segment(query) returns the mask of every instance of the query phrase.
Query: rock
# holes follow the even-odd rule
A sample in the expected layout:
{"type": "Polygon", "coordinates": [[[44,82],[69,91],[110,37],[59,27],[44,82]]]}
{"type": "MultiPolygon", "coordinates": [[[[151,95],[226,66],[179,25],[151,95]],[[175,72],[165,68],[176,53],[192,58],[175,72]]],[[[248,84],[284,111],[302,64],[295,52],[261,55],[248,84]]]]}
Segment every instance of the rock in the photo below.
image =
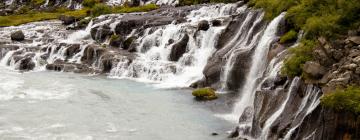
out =
{"type": "Polygon", "coordinates": [[[33,70],[35,66],[35,64],[32,60],[32,57],[28,57],[21,59],[19,64],[19,68],[17,69],[26,71],[33,70]]]}
{"type": "Polygon", "coordinates": [[[24,33],[20,30],[12,33],[11,34],[11,40],[16,41],[22,41],[26,38],[25,37],[24,33]]]}
{"type": "Polygon", "coordinates": [[[214,26],[217,27],[217,26],[221,26],[222,25],[222,21],[220,20],[214,19],[216,20],[212,20],[211,22],[213,27],[214,26]]]}
{"type": "Polygon", "coordinates": [[[350,36],[352,37],[348,37],[346,41],[348,43],[354,43],[356,45],[360,45],[360,36],[350,36]]]}
{"type": "Polygon", "coordinates": [[[342,66],[342,68],[348,70],[355,71],[355,69],[356,69],[358,65],[353,63],[350,64],[342,66]]]}
{"type": "Polygon", "coordinates": [[[220,135],[218,133],[214,132],[210,134],[213,136],[215,136],[220,135]]]}
{"type": "Polygon", "coordinates": [[[185,35],[180,41],[173,45],[170,53],[170,61],[178,61],[186,51],[188,40],[189,42],[189,37],[186,33],[185,35]]]}
{"type": "Polygon", "coordinates": [[[210,27],[209,22],[205,20],[203,20],[199,22],[198,25],[198,30],[200,30],[207,31],[210,27]]]}
{"type": "Polygon", "coordinates": [[[113,34],[113,32],[111,30],[110,26],[106,25],[102,25],[104,26],[96,27],[92,28],[90,32],[92,39],[96,41],[102,42],[106,40],[106,38],[113,34]]]}
{"type": "Polygon", "coordinates": [[[202,89],[197,89],[192,92],[192,95],[195,96],[196,99],[199,100],[210,100],[217,99],[217,96],[214,89],[210,88],[200,88],[202,89]]]}
{"type": "Polygon", "coordinates": [[[304,64],[303,68],[302,68],[305,73],[310,75],[313,78],[320,78],[327,72],[325,67],[322,66],[318,63],[313,61],[309,61],[304,64]]]}
{"type": "MultiPolygon", "coordinates": [[[[128,51],[132,50],[130,49],[134,41],[135,39],[136,41],[136,37],[134,36],[127,38],[123,43],[122,48],[125,50],[130,50],[128,51]]],[[[137,45],[133,46],[134,47],[136,47],[134,48],[131,49],[135,49],[136,52],[136,48],[137,45]]]]}
{"type": "Polygon", "coordinates": [[[81,51],[80,44],[69,44],[69,46],[70,47],[66,48],[65,55],[67,58],[67,59],[73,56],[81,51]]]}
{"type": "Polygon", "coordinates": [[[115,35],[111,36],[111,38],[109,44],[112,48],[113,47],[117,48],[122,47],[124,40],[122,37],[123,36],[116,35],[115,35]]]}
{"type": "Polygon", "coordinates": [[[62,21],[64,25],[68,25],[72,24],[76,22],[76,18],[74,16],[70,16],[63,15],[59,16],[59,20],[61,20],[62,21]]]}

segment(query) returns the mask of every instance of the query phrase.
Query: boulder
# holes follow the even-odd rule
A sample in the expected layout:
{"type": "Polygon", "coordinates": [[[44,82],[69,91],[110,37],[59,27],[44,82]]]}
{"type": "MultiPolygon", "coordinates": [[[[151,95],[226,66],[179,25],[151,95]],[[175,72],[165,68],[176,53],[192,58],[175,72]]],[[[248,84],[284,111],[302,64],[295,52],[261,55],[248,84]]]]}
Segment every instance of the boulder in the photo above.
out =
{"type": "Polygon", "coordinates": [[[12,33],[11,34],[11,40],[16,41],[22,41],[26,38],[25,37],[24,33],[20,30],[12,33]]]}
{"type": "Polygon", "coordinates": [[[17,69],[26,71],[33,70],[35,66],[35,63],[33,62],[31,57],[28,57],[21,59],[19,64],[19,68],[17,69]]]}
{"type": "Polygon", "coordinates": [[[111,38],[109,44],[112,48],[113,47],[117,48],[122,47],[122,45],[124,41],[124,39],[122,38],[123,37],[118,35],[115,35],[111,36],[111,38]]]}
{"type": "Polygon", "coordinates": [[[70,47],[66,48],[65,55],[67,58],[67,59],[73,56],[81,51],[80,44],[69,44],[69,46],[70,47]]]}
{"type": "Polygon", "coordinates": [[[210,27],[209,22],[205,20],[203,20],[199,22],[198,25],[198,30],[200,30],[207,31],[210,27]]]}
{"type": "Polygon", "coordinates": [[[302,68],[304,72],[313,78],[320,78],[324,75],[325,75],[327,71],[325,67],[321,66],[318,62],[310,61],[309,61],[305,63],[302,68]]]}
{"type": "Polygon", "coordinates": [[[360,36],[352,36],[348,38],[347,41],[347,42],[354,43],[356,45],[360,45],[360,36]]]}
{"type": "Polygon", "coordinates": [[[101,42],[105,41],[107,37],[111,36],[113,34],[113,30],[112,32],[110,26],[106,25],[102,25],[104,26],[100,26],[92,28],[90,32],[91,36],[93,40],[101,42]]]}
{"type": "Polygon", "coordinates": [[[214,19],[216,20],[212,20],[211,22],[213,27],[214,25],[216,27],[217,26],[221,26],[222,25],[222,21],[220,20],[214,19]]]}
{"type": "Polygon", "coordinates": [[[170,53],[170,61],[178,61],[186,51],[187,44],[189,40],[189,37],[186,33],[185,35],[180,41],[173,45],[170,53]]]}
{"type": "Polygon", "coordinates": [[[192,92],[192,95],[198,100],[210,100],[217,99],[217,96],[214,89],[210,88],[199,88],[201,89],[197,89],[192,92]]]}
{"type": "MultiPolygon", "coordinates": [[[[127,38],[123,43],[122,48],[125,50],[130,50],[131,47],[134,42],[135,39],[136,41],[136,37],[134,36],[127,38]]],[[[136,48],[137,45],[133,46],[136,48]]]]}
{"type": "Polygon", "coordinates": [[[68,25],[72,24],[76,22],[76,18],[74,16],[70,16],[62,15],[60,17],[59,15],[59,20],[61,20],[64,25],[68,25]]]}

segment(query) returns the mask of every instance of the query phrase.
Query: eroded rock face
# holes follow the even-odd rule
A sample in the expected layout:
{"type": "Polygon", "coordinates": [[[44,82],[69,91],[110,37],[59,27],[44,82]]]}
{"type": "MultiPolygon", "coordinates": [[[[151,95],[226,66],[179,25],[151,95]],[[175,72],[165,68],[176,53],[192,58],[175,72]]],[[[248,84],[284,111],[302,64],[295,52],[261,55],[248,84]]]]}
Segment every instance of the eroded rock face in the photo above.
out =
{"type": "Polygon", "coordinates": [[[326,68],[320,65],[319,63],[311,61],[306,62],[303,66],[303,68],[302,68],[305,73],[310,75],[311,77],[316,78],[320,78],[324,75],[325,75],[327,71],[326,72],[326,68]]]}
{"type": "Polygon", "coordinates": [[[25,37],[24,33],[20,30],[12,33],[11,34],[11,40],[16,41],[22,41],[26,38],[25,37]]]}
{"type": "Polygon", "coordinates": [[[95,27],[91,29],[90,33],[92,38],[93,39],[97,41],[102,42],[104,41],[113,34],[113,32],[109,26],[110,25],[103,25],[101,26],[95,27]]]}
{"type": "Polygon", "coordinates": [[[187,44],[189,40],[189,37],[186,33],[185,35],[180,41],[173,45],[171,50],[170,57],[170,61],[178,61],[186,51],[187,44]]]}
{"type": "Polygon", "coordinates": [[[68,25],[72,24],[76,22],[76,18],[74,16],[70,16],[62,15],[60,17],[59,15],[59,20],[61,20],[64,25],[68,25]]]}

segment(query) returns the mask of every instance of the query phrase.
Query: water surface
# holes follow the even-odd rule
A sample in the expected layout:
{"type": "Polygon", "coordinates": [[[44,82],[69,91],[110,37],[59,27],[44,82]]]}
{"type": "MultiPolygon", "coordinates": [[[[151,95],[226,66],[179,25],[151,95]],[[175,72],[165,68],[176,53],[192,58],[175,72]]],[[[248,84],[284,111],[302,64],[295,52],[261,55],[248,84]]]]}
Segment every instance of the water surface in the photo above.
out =
{"type": "Polygon", "coordinates": [[[0,67],[0,139],[20,140],[25,139],[36,139],[45,140],[54,139],[58,140],[65,139],[93,139],[100,140],[104,139],[129,140],[198,140],[225,139],[227,135],[226,132],[234,125],[215,117],[211,111],[206,106],[204,102],[197,102],[192,99],[191,95],[191,91],[183,89],[158,89],[149,84],[117,79],[110,79],[103,76],[93,76],[68,73],[46,72],[37,72],[21,73],[13,71],[0,67]],[[221,134],[217,136],[211,136],[212,131],[221,134]]]}

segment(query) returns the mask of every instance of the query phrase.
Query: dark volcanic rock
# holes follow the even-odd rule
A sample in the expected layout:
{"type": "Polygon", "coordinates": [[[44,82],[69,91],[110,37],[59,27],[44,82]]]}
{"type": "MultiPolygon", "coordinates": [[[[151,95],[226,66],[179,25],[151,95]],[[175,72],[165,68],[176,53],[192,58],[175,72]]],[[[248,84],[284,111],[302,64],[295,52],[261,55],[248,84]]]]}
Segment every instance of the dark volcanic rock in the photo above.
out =
{"type": "Polygon", "coordinates": [[[213,27],[214,26],[221,26],[222,25],[222,21],[220,20],[214,19],[216,20],[212,20],[211,22],[213,27]]]}
{"type": "Polygon", "coordinates": [[[106,40],[106,38],[107,38],[113,34],[113,30],[112,32],[111,29],[108,25],[101,25],[103,26],[98,27],[100,26],[92,28],[90,32],[92,39],[94,39],[96,41],[102,42],[106,40]]]}
{"type": "Polygon", "coordinates": [[[26,38],[25,37],[24,33],[20,30],[12,33],[11,34],[11,40],[16,41],[22,41],[26,38]]]}
{"type": "Polygon", "coordinates": [[[62,21],[64,25],[68,25],[72,24],[76,22],[76,18],[74,16],[70,16],[63,15],[59,16],[59,20],[61,20],[62,21]]]}
{"type": "Polygon", "coordinates": [[[113,35],[110,40],[109,45],[112,47],[118,48],[121,47],[121,49],[124,41],[124,40],[122,36],[114,35],[113,35]]]}
{"type": "Polygon", "coordinates": [[[32,60],[32,57],[26,57],[22,59],[21,59],[19,64],[19,68],[17,69],[26,71],[30,70],[33,70],[35,66],[35,64],[32,60]]]}
{"type": "Polygon", "coordinates": [[[173,45],[171,50],[170,57],[170,61],[178,61],[181,56],[186,52],[187,44],[189,40],[189,37],[186,33],[185,35],[180,41],[173,45]]]}
{"type": "Polygon", "coordinates": [[[199,22],[198,25],[198,30],[200,30],[207,31],[210,27],[209,22],[205,20],[203,20],[199,22]]]}

